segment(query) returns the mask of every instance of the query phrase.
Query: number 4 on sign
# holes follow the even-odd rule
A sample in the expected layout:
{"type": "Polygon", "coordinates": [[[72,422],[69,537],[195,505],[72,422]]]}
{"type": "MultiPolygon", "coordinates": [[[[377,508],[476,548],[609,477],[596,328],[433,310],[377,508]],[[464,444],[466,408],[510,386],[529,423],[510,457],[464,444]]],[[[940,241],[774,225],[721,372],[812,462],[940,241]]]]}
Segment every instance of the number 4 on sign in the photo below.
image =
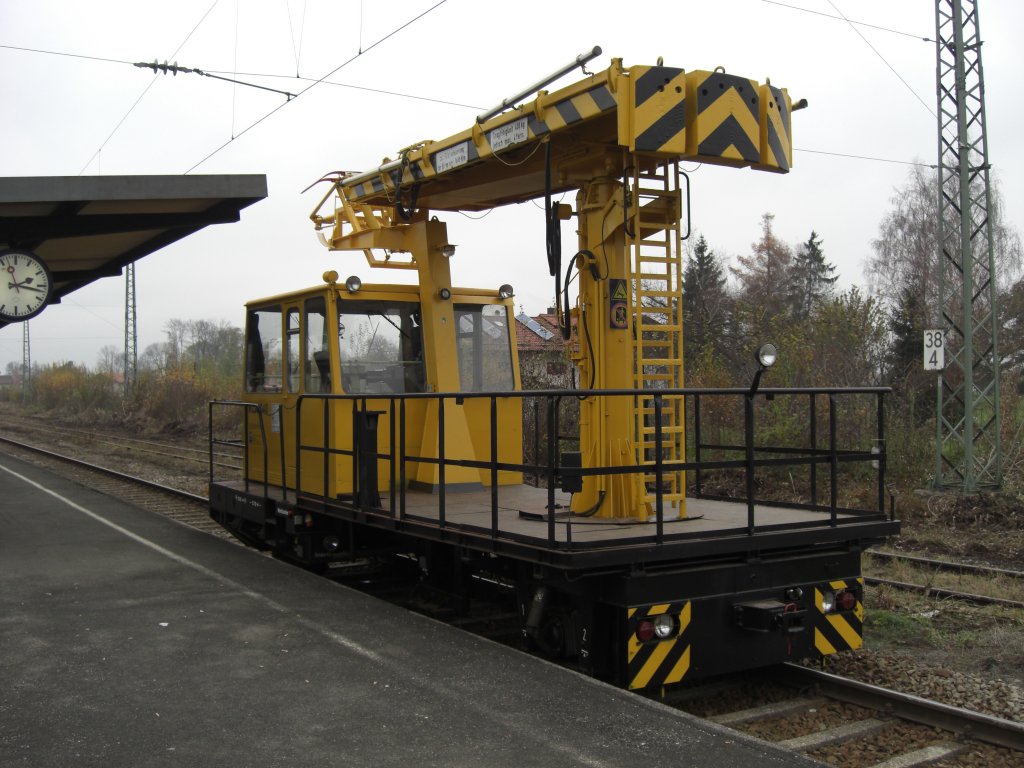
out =
{"type": "Polygon", "coordinates": [[[944,366],[944,334],[942,330],[924,330],[924,346],[923,355],[924,369],[928,371],[934,370],[939,371],[943,370],[944,366]]]}

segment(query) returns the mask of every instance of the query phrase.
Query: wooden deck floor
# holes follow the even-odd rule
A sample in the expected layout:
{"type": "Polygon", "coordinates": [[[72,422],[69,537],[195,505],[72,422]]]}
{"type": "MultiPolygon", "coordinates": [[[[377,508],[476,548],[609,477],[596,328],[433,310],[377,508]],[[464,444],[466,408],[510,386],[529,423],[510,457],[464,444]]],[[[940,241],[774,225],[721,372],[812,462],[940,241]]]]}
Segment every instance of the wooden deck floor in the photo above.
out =
{"type": "MultiPolygon", "coordinates": [[[[554,537],[556,543],[574,543],[599,547],[656,535],[656,522],[653,516],[646,521],[570,516],[568,509],[570,496],[557,491],[554,537]]],[[[548,494],[546,489],[525,485],[511,485],[499,487],[497,523],[498,531],[542,548],[550,545],[547,509],[548,494]]],[[[748,520],[746,503],[687,498],[685,518],[679,518],[677,512],[666,505],[663,531],[666,537],[682,534],[699,537],[746,532],[748,520]]],[[[492,504],[490,488],[445,492],[444,517],[446,525],[487,533],[492,532],[492,504]]],[[[755,524],[758,528],[799,527],[829,524],[829,513],[789,507],[755,505],[755,524]]],[[[434,525],[440,521],[438,493],[409,489],[405,495],[405,517],[411,521],[419,520],[434,525]]],[[[268,495],[279,503],[283,500],[280,488],[268,487],[268,495]]],[[[384,515],[390,510],[391,498],[382,493],[381,506],[384,515]]],[[[250,483],[250,493],[262,495],[262,484],[250,483]]],[[[838,513],[839,522],[849,521],[858,517],[848,513],[838,513]]],[[[221,484],[242,491],[242,482],[227,482],[221,484]]],[[[400,516],[400,499],[395,497],[396,517],[400,516]]],[[[295,491],[288,491],[288,502],[295,502],[295,491]]]]}
{"type": "MultiPolygon", "coordinates": [[[[597,544],[654,535],[656,526],[654,516],[645,521],[573,516],[568,515],[569,494],[556,492],[555,539],[560,542],[569,541],[597,544]]],[[[548,541],[547,490],[525,485],[501,486],[498,497],[498,528],[500,532],[541,541],[548,541]]],[[[678,518],[678,510],[665,509],[664,531],[666,535],[680,534],[711,535],[732,530],[746,530],[748,520],[746,503],[687,498],[685,518],[678,518]]],[[[445,523],[487,529],[492,528],[492,505],[490,489],[445,493],[445,523]]],[[[828,521],[828,514],[796,508],[755,505],[755,522],[757,526],[804,525],[828,521]]],[[[436,493],[408,490],[405,499],[405,514],[434,522],[439,520],[439,499],[436,493]]],[[[387,510],[390,505],[390,498],[384,494],[381,505],[387,510]]],[[[839,514],[839,519],[850,519],[853,515],[839,514]]]]}

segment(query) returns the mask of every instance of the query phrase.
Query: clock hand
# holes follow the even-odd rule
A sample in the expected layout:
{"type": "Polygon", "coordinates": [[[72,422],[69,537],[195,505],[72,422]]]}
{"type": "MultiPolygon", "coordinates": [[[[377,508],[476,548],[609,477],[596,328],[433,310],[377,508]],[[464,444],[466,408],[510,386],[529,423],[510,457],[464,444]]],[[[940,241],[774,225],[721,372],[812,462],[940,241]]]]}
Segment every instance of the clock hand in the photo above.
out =
{"type": "Polygon", "coordinates": [[[28,290],[36,292],[41,292],[39,293],[45,292],[45,289],[31,286],[22,283],[20,284],[15,284],[15,288],[24,288],[28,290]]]}

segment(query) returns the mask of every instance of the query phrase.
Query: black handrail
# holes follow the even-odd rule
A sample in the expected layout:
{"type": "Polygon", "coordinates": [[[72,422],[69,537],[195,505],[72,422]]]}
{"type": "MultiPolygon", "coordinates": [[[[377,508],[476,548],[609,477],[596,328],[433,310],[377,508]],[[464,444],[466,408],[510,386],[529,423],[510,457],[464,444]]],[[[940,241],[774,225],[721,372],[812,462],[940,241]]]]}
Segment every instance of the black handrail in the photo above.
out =
{"type": "Polygon", "coordinates": [[[244,416],[250,410],[255,410],[258,418],[262,446],[263,490],[264,497],[268,496],[268,459],[266,435],[261,416],[261,405],[252,402],[215,400],[208,403],[209,465],[209,483],[214,483],[214,445],[223,445],[233,447],[243,447],[243,476],[245,493],[249,494],[249,474],[248,470],[249,454],[249,433],[247,420],[243,419],[243,437],[242,441],[217,439],[214,430],[214,408],[218,406],[242,408],[244,416]]]}
{"type": "MultiPolygon", "coordinates": [[[[756,506],[784,506],[827,512],[830,526],[840,525],[839,515],[884,515],[885,466],[884,395],[892,390],[884,387],[846,387],[842,388],[765,388],[752,395],[746,388],[710,388],[647,390],[587,390],[587,397],[627,397],[653,399],[654,426],[653,460],[643,464],[572,469],[578,478],[637,474],[653,476],[653,509],[657,543],[665,540],[665,491],[686,491],[665,480],[672,472],[695,471],[697,498],[724,498],[706,493],[707,473],[714,470],[743,469],[745,497],[730,500],[745,503],[747,509],[746,534],[757,532],[756,506]],[[755,404],[795,395],[809,395],[809,445],[796,447],[756,445],[755,404]],[[871,451],[838,448],[838,398],[847,395],[874,395],[877,401],[877,429],[871,451]],[[808,465],[811,503],[775,501],[755,498],[755,470],[762,468],[808,465]],[[878,512],[839,507],[838,476],[842,463],[875,461],[878,473],[878,512]],[[743,405],[743,445],[704,441],[702,398],[741,398],[743,405]],[[692,399],[693,460],[665,454],[666,434],[663,425],[667,397],[681,398],[670,407],[686,409],[686,399],[692,399]],[[816,396],[829,397],[829,448],[818,448],[816,396]],[[816,465],[827,462],[829,466],[829,498],[827,506],[818,505],[816,465]],[[742,454],[735,459],[705,455],[709,452],[742,454]]],[[[499,472],[529,473],[545,482],[547,494],[547,540],[552,547],[572,541],[572,515],[565,515],[565,542],[557,542],[556,493],[562,480],[556,431],[558,403],[564,398],[581,394],[573,390],[535,390],[527,391],[334,395],[330,394],[300,394],[295,405],[296,437],[295,491],[297,499],[307,496],[302,487],[302,455],[309,451],[323,454],[323,507],[348,504],[348,493],[340,500],[332,498],[330,456],[350,456],[353,481],[351,503],[359,510],[402,520],[407,518],[408,463],[437,466],[437,526],[451,525],[445,511],[447,467],[467,467],[490,473],[490,535],[495,538],[505,535],[499,528],[499,472]],[[534,400],[534,414],[539,414],[538,403],[547,403],[547,456],[543,464],[535,454],[532,463],[498,461],[498,399],[534,400]],[[449,400],[458,405],[481,397],[489,400],[490,439],[483,458],[452,458],[445,437],[445,408],[449,400]],[[378,443],[350,449],[332,446],[332,402],[350,401],[353,415],[367,411],[369,402],[388,401],[389,422],[388,447],[382,452],[378,443]],[[437,456],[420,456],[407,453],[408,401],[436,401],[437,456]],[[359,461],[387,462],[388,503],[379,509],[380,501],[366,502],[376,493],[359,494],[359,461]],[[306,400],[321,401],[324,440],[306,445],[302,432],[302,408],[306,400]]],[[[266,462],[264,458],[264,483],[266,487],[266,462]]]]}

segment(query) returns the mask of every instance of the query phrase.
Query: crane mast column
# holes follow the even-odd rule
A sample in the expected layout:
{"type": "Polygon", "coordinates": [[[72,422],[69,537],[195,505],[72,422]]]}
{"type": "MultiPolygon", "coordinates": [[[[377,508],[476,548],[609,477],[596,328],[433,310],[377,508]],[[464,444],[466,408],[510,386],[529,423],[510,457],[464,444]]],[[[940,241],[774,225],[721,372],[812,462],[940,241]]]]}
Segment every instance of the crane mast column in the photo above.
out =
{"type": "MultiPolygon", "coordinates": [[[[576,327],[579,338],[576,358],[581,374],[581,386],[594,389],[631,389],[636,364],[633,342],[635,318],[630,310],[631,266],[624,228],[623,185],[618,178],[604,177],[586,184],[577,196],[580,252],[576,257],[580,283],[576,327]]],[[[598,396],[584,398],[580,405],[580,442],[583,466],[633,467],[637,462],[635,399],[628,397],[598,396]]],[[[588,477],[582,492],[574,495],[572,511],[579,514],[647,519],[651,507],[645,502],[642,480],[635,472],[625,474],[588,477]]]]}

